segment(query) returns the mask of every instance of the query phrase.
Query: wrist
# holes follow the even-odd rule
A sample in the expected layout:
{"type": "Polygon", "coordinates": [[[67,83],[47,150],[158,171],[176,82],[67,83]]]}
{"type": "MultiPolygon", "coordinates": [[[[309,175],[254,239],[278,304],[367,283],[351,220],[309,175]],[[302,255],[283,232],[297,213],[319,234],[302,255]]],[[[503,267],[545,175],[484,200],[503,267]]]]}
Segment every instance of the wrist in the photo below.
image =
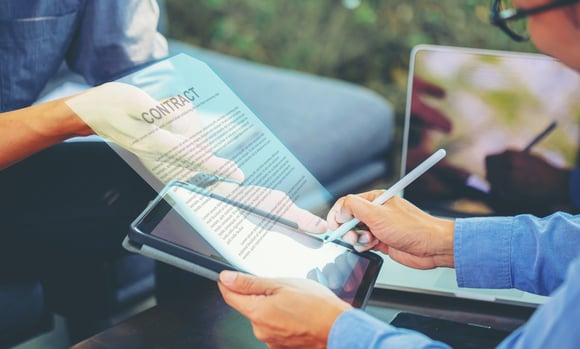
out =
{"type": "Polygon", "coordinates": [[[352,309],[351,305],[345,302],[342,302],[336,306],[331,308],[330,311],[326,312],[322,315],[326,317],[325,326],[321,326],[320,329],[322,334],[319,338],[324,338],[324,344],[327,345],[332,330],[339,317],[344,313],[352,309]]]}
{"type": "Polygon", "coordinates": [[[435,253],[433,257],[435,264],[439,267],[446,267],[453,268],[455,264],[454,263],[454,232],[455,224],[454,220],[447,219],[435,218],[437,220],[436,224],[433,224],[435,234],[437,235],[433,241],[435,241],[437,245],[434,249],[435,253]]]}
{"type": "Polygon", "coordinates": [[[65,98],[47,102],[29,107],[22,110],[23,114],[20,119],[25,121],[30,129],[35,133],[44,139],[51,142],[56,142],[63,141],[69,138],[79,136],[85,136],[95,133],[65,104],[65,98]]]}
{"type": "Polygon", "coordinates": [[[56,117],[58,121],[57,123],[49,123],[55,126],[55,129],[52,129],[55,135],[62,135],[68,138],[78,136],[85,136],[95,133],[66,103],[67,98],[52,101],[55,104],[51,106],[51,111],[49,117],[56,117]]]}

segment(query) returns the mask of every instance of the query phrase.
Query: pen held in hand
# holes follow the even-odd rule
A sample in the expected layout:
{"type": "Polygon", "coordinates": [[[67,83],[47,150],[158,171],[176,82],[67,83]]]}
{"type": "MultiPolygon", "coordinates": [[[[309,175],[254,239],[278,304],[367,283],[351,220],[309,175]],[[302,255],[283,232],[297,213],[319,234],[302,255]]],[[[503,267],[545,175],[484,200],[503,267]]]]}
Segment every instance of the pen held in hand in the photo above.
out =
{"type": "Polygon", "coordinates": [[[531,149],[533,147],[542,140],[554,130],[557,125],[557,120],[556,122],[555,120],[551,123],[526,146],[523,151],[528,153],[531,149]]]}
{"type": "MultiPolygon", "coordinates": [[[[445,157],[446,153],[445,149],[439,149],[415,168],[372,201],[372,204],[381,205],[400,192],[411,183],[445,157]]],[[[325,243],[333,241],[341,237],[356,226],[361,221],[356,218],[354,218],[349,221],[344,223],[333,232],[328,233],[324,238],[325,243]]]]}

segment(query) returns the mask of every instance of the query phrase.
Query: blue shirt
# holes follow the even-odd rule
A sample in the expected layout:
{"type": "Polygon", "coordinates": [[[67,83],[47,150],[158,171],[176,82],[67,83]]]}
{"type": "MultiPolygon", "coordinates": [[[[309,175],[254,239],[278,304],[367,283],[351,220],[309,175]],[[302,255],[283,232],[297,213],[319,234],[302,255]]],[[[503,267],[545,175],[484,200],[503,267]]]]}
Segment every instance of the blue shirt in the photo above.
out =
{"type": "MultiPolygon", "coordinates": [[[[580,332],[577,327],[580,320],[580,217],[562,213],[557,213],[545,218],[538,218],[528,215],[512,217],[457,219],[455,227],[454,247],[457,281],[460,287],[514,288],[543,295],[551,295],[550,300],[539,307],[527,323],[513,333],[500,344],[498,348],[578,348],[580,344],[580,332]]],[[[328,349],[389,348],[449,348],[444,344],[430,339],[419,333],[394,327],[384,323],[359,310],[353,309],[342,314],[334,324],[329,337],[328,349]]]]}
{"type": "Polygon", "coordinates": [[[163,57],[167,55],[167,42],[157,30],[159,8],[156,0],[125,0],[121,1],[101,0],[21,0],[19,1],[0,1],[0,111],[7,111],[29,106],[35,101],[48,81],[65,61],[71,70],[82,75],[90,85],[95,85],[113,79],[141,65],[163,57]]]}

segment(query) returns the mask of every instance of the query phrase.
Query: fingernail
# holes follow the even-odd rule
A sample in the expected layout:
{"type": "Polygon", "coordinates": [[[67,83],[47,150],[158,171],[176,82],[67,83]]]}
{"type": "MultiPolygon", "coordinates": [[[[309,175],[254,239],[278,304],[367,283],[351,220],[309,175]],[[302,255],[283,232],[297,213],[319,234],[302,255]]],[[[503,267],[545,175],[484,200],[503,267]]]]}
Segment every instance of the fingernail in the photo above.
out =
{"type": "Polygon", "coordinates": [[[357,243],[357,244],[364,245],[366,245],[370,243],[370,237],[367,235],[362,235],[358,238],[357,243]]]}
{"type": "Polygon", "coordinates": [[[220,281],[221,282],[226,285],[232,285],[234,282],[237,276],[237,272],[226,270],[225,270],[221,272],[219,277],[220,281]]]}
{"type": "Polygon", "coordinates": [[[342,240],[352,245],[357,244],[356,237],[355,237],[349,234],[350,235],[345,235],[342,240]]]}

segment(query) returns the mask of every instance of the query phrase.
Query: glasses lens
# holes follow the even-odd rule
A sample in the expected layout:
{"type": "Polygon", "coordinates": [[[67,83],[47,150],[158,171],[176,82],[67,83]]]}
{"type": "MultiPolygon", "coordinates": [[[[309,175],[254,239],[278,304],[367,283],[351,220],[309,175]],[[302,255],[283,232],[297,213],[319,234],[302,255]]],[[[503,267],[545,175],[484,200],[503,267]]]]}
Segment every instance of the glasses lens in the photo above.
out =
{"type": "Polygon", "coordinates": [[[518,36],[527,37],[526,18],[516,19],[510,19],[511,14],[515,13],[516,9],[511,0],[503,0],[499,2],[500,17],[505,20],[503,20],[503,25],[510,31],[518,36]]]}

